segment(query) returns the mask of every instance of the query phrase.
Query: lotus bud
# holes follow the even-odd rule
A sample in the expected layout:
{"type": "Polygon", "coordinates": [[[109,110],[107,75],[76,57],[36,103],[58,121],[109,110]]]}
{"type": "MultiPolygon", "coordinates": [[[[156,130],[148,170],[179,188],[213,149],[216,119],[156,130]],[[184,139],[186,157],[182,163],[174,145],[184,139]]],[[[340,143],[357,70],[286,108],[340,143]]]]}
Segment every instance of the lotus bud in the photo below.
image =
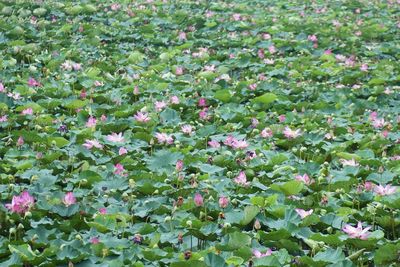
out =
{"type": "Polygon", "coordinates": [[[334,229],[330,226],[327,228],[327,232],[330,234],[332,234],[333,230],[334,229]]]}
{"type": "Polygon", "coordinates": [[[192,226],[192,221],[190,220],[189,219],[186,223],[186,224],[190,229],[192,226]]]}
{"type": "Polygon", "coordinates": [[[16,233],[16,229],[13,227],[9,229],[10,234],[15,234],[16,233]]]}

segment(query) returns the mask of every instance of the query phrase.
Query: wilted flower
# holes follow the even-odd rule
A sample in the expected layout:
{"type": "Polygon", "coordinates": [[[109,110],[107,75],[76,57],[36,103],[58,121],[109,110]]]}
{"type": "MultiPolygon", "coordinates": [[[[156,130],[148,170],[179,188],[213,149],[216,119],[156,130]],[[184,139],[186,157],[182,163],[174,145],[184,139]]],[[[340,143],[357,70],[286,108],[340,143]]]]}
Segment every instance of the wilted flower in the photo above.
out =
{"type": "Polygon", "coordinates": [[[287,126],[286,126],[283,132],[284,136],[289,139],[293,139],[298,137],[302,134],[301,133],[300,129],[293,130],[291,129],[287,126]]]}
{"type": "Polygon", "coordinates": [[[393,194],[397,192],[397,187],[393,186],[389,185],[383,186],[384,185],[379,185],[374,187],[374,192],[379,195],[382,196],[389,195],[393,194]]]}
{"type": "Polygon", "coordinates": [[[150,117],[149,117],[147,112],[137,112],[134,116],[134,118],[136,121],[146,123],[146,122],[150,121],[150,117]]]}
{"type": "Polygon", "coordinates": [[[103,147],[103,145],[99,143],[99,141],[95,139],[92,140],[86,139],[84,144],[83,145],[85,148],[90,149],[94,147],[99,148],[97,149],[102,149],[103,147]]]}
{"type": "Polygon", "coordinates": [[[197,207],[198,205],[198,207],[203,205],[204,204],[202,195],[198,193],[196,193],[194,197],[194,202],[197,207]]]}
{"type": "Polygon", "coordinates": [[[247,186],[251,183],[247,181],[247,179],[246,175],[244,171],[240,171],[239,175],[234,179],[234,181],[236,184],[244,186],[247,186]]]}
{"type": "Polygon", "coordinates": [[[299,216],[303,219],[308,216],[312,214],[313,213],[313,209],[312,209],[308,211],[306,211],[303,209],[296,208],[295,210],[299,216]]]}
{"type": "Polygon", "coordinates": [[[306,174],[302,174],[304,175],[299,175],[295,176],[295,179],[298,181],[302,182],[307,185],[310,185],[314,183],[315,181],[314,179],[310,179],[310,177],[306,174]]]}
{"type": "Polygon", "coordinates": [[[25,214],[25,212],[29,211],[33,206],[35,201],[33,197],[30,195],[28,191],[24,191],[18,196],[13,196],[12,201],[10,204],[6,204],[5,207],[12,212],[21,214],[25,214]]]}
{"type": "Polygon", "coordinates": [[[64,197],[63,200],[63,202],[67,207],[76,203],[76,199],[73,193],[74,192],[67,192],[64,197]]]}
{"type": "Polygon", "coordinates": [[[107,135],[106,140],[108,141],[117,143],[118,142],[125,142],[125,140],[122,134],[123,133],[119,133],[117,134],[113,132],[111,135],[107,135]]]}
{"type": "Polygon", "coordinates": [[[222,195],[219,199],[218,203],[219,203],[220,208],[224,208],[223,209],[227,207],[229,203],[229,199],[227,197],[223,196],[222,195]]]}
{"type": "Polygon", "coordinates": [[[366,240],[368,237],[370,233],[370,232],[367,231],[372,228],[370,227],[362,228],[362,223],[360,222],[358,222],[357,227],[352,227],[351,225],[347,224],[344,226],[342,230],[349,235],[350,238],[357,238],[362,240],[366,240]]]}

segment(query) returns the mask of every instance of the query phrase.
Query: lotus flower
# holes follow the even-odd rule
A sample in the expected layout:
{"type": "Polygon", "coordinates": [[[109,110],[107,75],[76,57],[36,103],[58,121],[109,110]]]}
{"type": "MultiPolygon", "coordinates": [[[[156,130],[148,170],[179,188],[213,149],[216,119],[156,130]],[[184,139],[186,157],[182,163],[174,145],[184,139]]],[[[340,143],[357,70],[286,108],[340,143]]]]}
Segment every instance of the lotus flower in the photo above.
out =
{"type": "Polygon", "coordinates": [[[139,122],[146,123],[149,121],[150,121],[150,117],[149,117],[147,112],[138,112],[134,115],[134,119],[139,122]]]}
{"type": "Polygon", "coordinates": [[[358,166],[360,165],[356,162],[354,158],[350,160],[342,159],[340,159],[340,163],[341,162],[343,166],[358,166]]]}
{"type": "Polygon", "coordinates": [[[342,230],[349,235],[350,238],[357,238],[362,240],[366,240],[368,237],[370,233],[370,232],[367,231],[372,228],[370,227],[362,228],[362,223],[360,222],[358,222],[357,227],[352,227],[351,225],[347,224],[344,226],[342,230]]]}
{"type": "Polygon", "coordinates": [[[165,133],[156,133],[155,137],[157,138],[158,143],[163,144],[163,143],[166,144],[171,144],[173,143],[173,139],[172,136],[165,133]]]}
{"type": "Polygon", "coordinates": [[[118,152],[119,156],[124,155],[128,153],[128,151],[125,147],[121,147],[121,149],[120,147],[118,152]]]}
{"type": "Polygon", "coordinates": [[[389,185],[383,186],[384,185],[379,185],[374,187],[374,192],[379,195],[382,196],[389,195],[393,194],[397,192],[397,187],[393,186],[389,185]]]}
{"type": "Polygon", "coordinates": [[[155,104],[154,105],[157,112],[159,112],[168,106],[167,105],[164,101],[155,101],[155,104]]]}
{"type": "Polygon", "coordinates": [[[113,132],[111,135],[107,135],[106,139],[111,142],[120,143],[125,142],[125,140],[122,134],[123,133],[119,133],[117,134],[113,132]]]}
{"type": "Polygon", "coordinates": [[[84,144],[82,145],[86,148],[90,150],[91,149],[94,147],[99,149],[103,149],[103,145],[99,143],[99,141],[95,139],[92,140],[86,139],[84,144]]]}
{"type": "Polygon", "coordinates": [[[234,179],[234,182],[239,185],[246,186],[247,186],[251,183],[247,181],[247,179],[246,175],[244,171],[241,171],[238,176],[234,179]]]}
{"type": "Polygon", "coordinates": [[[220,208],[224,208],[223,209],[227,207],[229,203],[229,199],[227,197],[223,196],[222,195],[219,199],[218,203],[219,203],[220,208]]]}
{"type": "Polygon", "coordinates": [[[299,208],[295,209],[295,210],[299,216],[303,219],[308,216],[312,214],[313,213],[313,209],[309,210],[310,211],[306,211],[303,209],[297,209],[299,208]]]}
{"type": "Polygon", "coordinates": [[[261,134],[260,132],[261,137],[265,138],[269,138],[273,136],[273,134],[272,130],[268,128],[264,128],[261,132],[261,134]]]}
{"type": "Polygon", "coordinates": [[[204,204],[202,195],[198,193],[196,193],[194,198],[194,202],[197,207],[198,205],[198,207],[203,205],[204,204]]]}
{"type": "Polygon", "coordinates": [[[18,196],[13,196],[12,201],[10,204],[6,204],[5,207],[12,212],[21,214],[25,214],[28,211],[33,207],[35,201],[33,197],[30,195],[28,191],[24,191],[18,196]]]}
{"type": "Polygon", "coordinates": [[[314,183],[315,181],[314,179],[310,179],[310,177],[306,174],[302,174],[304,175],[299,175],[295,176],[295,179],[298,181],[300,181],[307,185],[310,185],[314,183]]]}
{"type": "Polygon", "coordinates": [[[301,133],[300,129],[293,130],[288,127],[285,127],[284,131],[283,132],[284,136],[289,139],[293,139],[296,138],[301,135],[301,133]]]}
{"type": "Polygon", "coordinates": [[[188,125],[184,125],[181,127],[181,131],[186,134],[190,135],[192,132],[193,128],[192,126],[187,124],[188,125]]]}
{"type": "Polygon", "coordinates": [[[269,256],[272,254],[272,250],[268,248],[266,252],[262,253],[259,250],[255,249],[253,250],[253,254],[256,258],[260,258],[264,257],[269,256]]]}
{"type": "Polygon", "coordinates": [[[70,192],[66,193],[66,194],[63,199],[63,202],[67,207],[76,203],[76,199],[73,193],[74,192],[70,192]]]}
{"type": "Polygon", "coordinates": [[[123,176],[127,176],[127,173],[125,173],[126,170],[124,168],[122,164],[118,163],[115,166],[114,164],[115,169],[114,174],[123,176]]]}
{"type": "Polygon", "coordinates": [[[33,109],[32,108],[29,108],[22,110],[21,114],[24,115],[32,115],[33,113],[33,109]]]}
{"type": "Polygon", "coordinates": [[[97,123],[97,119],[95,117],[91,116],[87,119],[89,120],[86,122],[86,127],[91,128],[91,127],[95,127],[97,123]]]}
{"type": "Polygon", "coordinates": [[[215,140],[212,140],[208,142],[208,145],[213,148],[219,148],[221,146],[219,142],[215,140]]]}

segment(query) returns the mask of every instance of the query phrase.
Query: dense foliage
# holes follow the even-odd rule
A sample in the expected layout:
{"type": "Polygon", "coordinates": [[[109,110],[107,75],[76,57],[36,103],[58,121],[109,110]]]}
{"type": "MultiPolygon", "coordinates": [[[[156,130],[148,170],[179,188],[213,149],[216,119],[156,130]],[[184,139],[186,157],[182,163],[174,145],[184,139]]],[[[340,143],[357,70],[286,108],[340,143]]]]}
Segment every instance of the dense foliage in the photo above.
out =
{"type": "Polygon", "coordinates": [[[4,1],[0,2],[0,225],[0,266],[219,266],[399,266],[400,258],[400,144],[400,66],[400,1],[295,1],[279,0],[213,1],[159,0],[110,2],[106,1],[4,1]]]}

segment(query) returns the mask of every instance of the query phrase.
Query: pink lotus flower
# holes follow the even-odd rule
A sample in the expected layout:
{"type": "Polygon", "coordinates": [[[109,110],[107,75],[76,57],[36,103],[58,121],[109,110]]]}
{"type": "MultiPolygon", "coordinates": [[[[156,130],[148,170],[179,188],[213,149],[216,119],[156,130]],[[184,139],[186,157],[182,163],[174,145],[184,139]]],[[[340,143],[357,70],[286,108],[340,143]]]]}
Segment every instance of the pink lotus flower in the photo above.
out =
{"type": "Polygon", "coordinates": [[[310,177],[306,174],[302,174],[304,175],[299,175],[295,176],[295,179],[298,181],[302,182],[307,185],[310,185],[314,183],[315,181],[314,179],[310,179],[310,177]]]}
{"type": "Polygon", "coordinates": [[[127,173],[125,173],[126,170],[124,168],[122,164],[118,163],[114,165],[115,169],[114,174],[123,176],[127,176],[127,173]]]}
{"type": "Polygon", "coordinates": [[[299,129],[293,130],[291,129],[287,126],[286,126],[283,132],[284,136],[289,139],[293,139],[299,137],[301,134],[301,130],[299,129]]]}
{"type": "Polygon", "coordinates": [[[86,127],[90,128],[95,127],[97,123],[97,119],[95,117],[91,116],[87,119],[89,120],[86,122],[86,127]]]}
{"type": "Polygon", "coordinates": [[[361,65],[360,70],[364,72],[368,71],[368,64],[365,63],[361,65]]]}
{"type": "Polygon", "coordinates": [[[385,124],[385,120],[383,118],[379,119],[377,118],[373,120],[372,123],[373,127],[376,128],[382,128],[385,124]]]}
{"type": "Polygon", "coordinates": [[[261,134],[260,132],[261,137],[265,138],[269,138],[273,136],[273,134],[272,130],[268,128],[264,128],[261,132],[261,134]]]}
{"type": "Polygon", "coordinates": [[[199,207],[199,206],[203,206],[203,204],[204,204],[202,195],[198,193],[196,193],[194,197],[194,201],[195,205],[199,207]]]}
{"type": "Polygon", "coordinates": [[[310,211],[306,211],[303,209],[297,209],[299,208],[295,209],[295,210],[299,216],[303,219],[308,216],[312,214],[313,213],[313,209],[309,210],[310,211]]]}
{"type": "Polygon", "coordinates": [[[187,40],[187,36],[185,32],[179,32],[178,38],[180,41],[187,40]]]}
{"type": "Polygon", "coordinates": [[[177,172],[179,172],[183,170],[183,168],[184,164],[182,160],[178,160],[176,163],[176,164],[175,168],[177,172]]]}
{"type": "Polygon", "coordinates": [[[206,107],[202,109],[199,113],[199,118],[202,120],[207,120],[208,118],[208,108],[206,107]]]}
{"type": "Polygon", "coordinates": [[[229,203],[229,199],[227,197],[223,196],[222,195],[219,199],[218,203],[219,203],[220,208],[224,208],[223,209],[227,207],[229,203]]]}
{"type": "Polygon", "coordinates": [[[224,144],[228,146],[232,146],[233,142],[237,140],[231,135],[228,135],[225,141],[224,140],[224,144]]]}
{"type": "Polygon", "coordinates": [[[382,196],[389,195],[393,194],[397,192],[397,187],[393,186],[389,185],[383,186],[384,185],[379,185],[374,187],[374,192],[379,195],[382,196]]]}
{"type": "Polygon", "coordinates": [[[107,120],[107,116],[103,114],[102,115],[100,118],[101,121],[104,122],[107,120]]]}
{"type": "Polygon", "coordinates": [[[370,191],[374,189],[373,188],[375,187],[375,184],[369,181],[366,181],[364,184],[364,188],[366,191],[370,191]]]}
{"type": "Polygon", "coordinates": [[[367,231],[372,228],[370,227],[362,228],[362,223],[360,222],[358,222],[357,227],[352,227],[351,225],[347,224],[344,226],[342,230],[347,234],[348,234],[350,238],[357,238],[362,240],[366,240],[368,237],[370,233],[370,232],[367,231]]]}
{"type": "Polygon", "coordinates": [[[257,258],[261,258],[272,255],[272,250],[268,248],[266,252],[265,253],[261,253],[259,250],[255,249],[253,251],[253,255],[257,258]]]}
{"type": "Polygon", "coordinates": [[[317,36],[315,35],[309,35],[308,38],[309,41],[313,42],[317,42],[318,40],[317,36]]]}
{"type": "Polygon", "coordinates": [[[103,145],[99,143],[99,141],[95,139],[92,140],[86,139],[84,144],[82,145],[86,148],[90,150],[91,149],[94,147],[99,149],[103,149],[103,145]]]}
{"type": "Polygon", "coordinates": [[[106,140],[112,142],[116,143],[121,142],[119,143],[125,142],[125,140],[122,134],[123,133],[119,133],[117,134],[113,132],[111,135],[107,135],[106,140]]]}
{"type": "Polygon", "coordinates": [[[21,136],[20,136],[17,141],[16,145],[19,146],[25,145],[24,144],[24,138],[21,136]]]}
{"type": "Polygon", "coordinates": [[[178,76],[183,75],[184,69],[183,71],[183,67],[177,67],[175,71],[175,75],[176,75],[178,76]]]}
{"type": "Polygon", "coordinates": [[[264,63],[268,65],[273,65],[275,63],[274,59],[264,59],[264,63]]]}
{"type": "Polygon", "coordinates": [[[208,142],[208,145],[213,148],[219,148],[221,146],[219,142],[215,140],[212,140],[208,142]]]}
{"type": "Polygon", "coordinates": [[[103,215],[107,213],[107,209],[104,207],[103,207],[99,209],[99,213],[103,215]]]}
{"type": "Polygon", "coordinates": [[[154,105],[157,112],[159,112],[168,106],[167,105],[164,101],[155,101],[155,104],[154,105]]]}
{"type": "Polygon", "coordinates": [[[248,147],[249,143],[248,145],[247,141],[243,140],[235,140],[233,141],[231,146],[236,149],[240,149],[242,150],[248,147]]]}
{"type": "Polygon", "coordinates": [[[14,213],[24,214],[31,209],[34,205],[35,200],[34,199],[29,193],[28,191],[24,191],[18,196],[13,196],[12,201],[10,204],[6,204],[5,207],[9,210],[14,213]]]}
{"type": "Polygon", "coordinates": [[[139,122],[146,123],[149,121],[150,121],[150,117],[149,117],[147,112],[138,112],[134,115],[134,119],[139,122]]]}
{"type": "Polygon", "coordinates": [[[24,109],[21,113],[23,115],[32,115],[33,113],[33,109],[31,108],[26,108],[28,109],[24,109]]]}
{"type": "Polygon", "coordinates": [[[140,93],[138,86],[134,86],[133,94],[135,95],[139,95],[140,93]]]}
{"type": "Polygon", "coordinates": [[[158,143],[163,144],[163,143],[166,144],[171,144],[173,143],[173,139],[172,136],[165,133],[156,133],[155,137],[157,138],[158,143]]]}
{"type": "Polygon", "coordinates": [[[206,101],[206,99],[204,98],[200,98],[198,101],[198,105],[199,107],[203,107],[207,106],[206,101]]]}
{"type": "Polygon", "coordinates": [[[278,116],[278,119],[280,123],[284,122],[286,120],[286,116],[285,115],[282,115],[278,116]]]}
{"type": "Polygon", "coordinates": [[[124,155],[128,153],[128,151],[125,147],[121,147],[120,149],[119,147],[119,153],[118,151],[119,156],[124,155]]]}
{"type": "Polygon", "coordinates": [[[246,175],[244,171],[240,171],[239,175],[234,179],[234,182],[239,185],[243,186],[247,186],[251,183],[247,181],[247,179],[246,175]]]}
{"type": "Polygon", "coordinates": [[[28,86],[31,87],[37,87],[41,86],[41,84],[33,78],[31,76],[28,80],[28,86]]]}
{"type": "Polygon", "coordinates": [[[94,86],[99,87],[104,85],[104,83],[100,81],[96,80],[95,82],[94,80],[94,86]]]}
{"type": "Polygon", "coordinates": [[[259,49],[257,53],[259,58],[262,59],[264,59],[265,56],[264,49],[259,49]]]}
{"type": "Polygon", "coordinates": [[[359,163],[356,162],[354,158],[350,160],[342,159],[338,160],[342,163],[343,166],[359,166],[359,163]]]}
{"type": "Polygon", "coordinates": [[[90,243],[94,244],[98,244],[100,241],[98,237],[94,237],[90,239],[90,243]]]}
{"type": "Polygon", "coordinates": [[[241,14],[236,13],[232,15],[233,20],[236,21],[240,21],[242,19],[241,14]]]}
{"type": "Polygon", "coordinates": [[[181,131],[186,134],[190,135],[192,133],[193,129],[194,128],[190,125],[184,125],[181,127],[181,131]]]}
{"type": "Polygon", "coordinates": [[[0,123],[3,122],[7,122],[8,120],[8,116],[6,115],[2,115],[4,116],[0,116],[0,123]]]}
{"type": "Polygon", "coordinates": [[[5,92],[5,88],[3,84],[3,83],[0,82],[0,93],[4,93],[5,92]]]}
{"type": "Polygon", "coordinates": [[[249,89],[253,91],[256,90],[257,86],[257,84],[255,83],[251,84],[248,86],[249,89]]]}
{"type": "Polygon", "coordinates": [[[75,71],[81,70],[81,68],[82,68],[80,63],[74,63],[73,62],[72,67],[75,71]]]}
{"type": "Polygon", "coordinates": [[[272,45],[268,47],[268,49],[270,53],[271,54],[272,54],[276,53],[276,49],[274,45],[272,45]]]}
{"type": "Polygon", "coordinates": [[[205,72],[206,71],[214,72],[215,70],[215,65],[206,65],[204,68],[205,72]]]}
{"type": "Polygon", "coordinates": [[[178,96],[171,96],[170,101],[171,104],[175,104],[176,105],[180,104],[180,101],[178,96]]]}
{"type": "Polygon", "coordinates": [[[63,202],[67,207],[76,203],[76,199],[73,193],[74,192],[67,192],[63,199],[63,202]]]}

